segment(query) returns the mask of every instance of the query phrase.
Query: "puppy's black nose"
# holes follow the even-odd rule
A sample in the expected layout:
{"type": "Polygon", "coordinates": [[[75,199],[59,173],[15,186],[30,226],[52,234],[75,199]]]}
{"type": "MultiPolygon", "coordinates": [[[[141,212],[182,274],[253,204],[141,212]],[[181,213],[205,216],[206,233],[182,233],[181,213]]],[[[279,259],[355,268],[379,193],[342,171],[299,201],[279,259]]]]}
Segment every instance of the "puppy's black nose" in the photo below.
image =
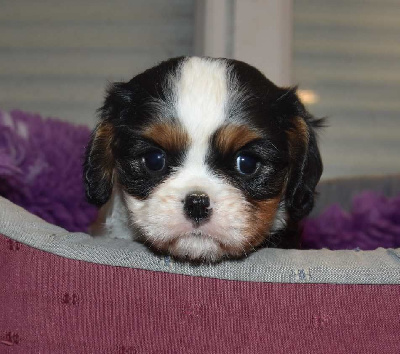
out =
{"type": "Polygon", "coordinates": [[[192,192],[185,197],[184,202],[184,209],[186,216],[195,221],[196,224],[198,224],[202,221],[208,219],[211,213],[210,204],[210,200],[207,194],[200,192],[192,192]]]}

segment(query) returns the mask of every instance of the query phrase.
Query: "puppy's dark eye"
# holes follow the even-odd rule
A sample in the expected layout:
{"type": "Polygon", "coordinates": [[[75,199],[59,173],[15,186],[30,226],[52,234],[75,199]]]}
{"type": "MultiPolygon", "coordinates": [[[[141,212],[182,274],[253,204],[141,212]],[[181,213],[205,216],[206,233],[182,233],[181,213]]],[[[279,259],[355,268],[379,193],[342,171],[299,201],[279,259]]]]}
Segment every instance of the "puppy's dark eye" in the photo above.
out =
{"type": "Polygon", "coordinates": [[[165,166],[165,156],[163,152],[159,150],[154,150],[156,151],[151,151],[146,153],[142,158],[142,160],[147,169],[153,172],[157,172],[162,170],[165,166]]]}
{"type": "Polygon", "coordinates": [[[257,158],[248,154],[242,153],[237,156],[236,163],[236,167],[239,172],[246,175],[250,175],[256,172],[260,164],[257,158]]]}

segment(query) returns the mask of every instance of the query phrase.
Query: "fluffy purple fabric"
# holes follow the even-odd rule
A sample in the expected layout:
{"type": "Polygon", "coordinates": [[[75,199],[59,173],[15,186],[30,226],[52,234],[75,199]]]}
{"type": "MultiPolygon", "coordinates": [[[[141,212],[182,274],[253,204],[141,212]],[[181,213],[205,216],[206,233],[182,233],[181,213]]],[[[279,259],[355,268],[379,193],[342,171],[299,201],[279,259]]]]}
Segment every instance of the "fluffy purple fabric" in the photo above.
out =
{"type": "Polygon", "coordinates": [[[354,198],[350,212],[346,212],[341,209],[339,205],[335,204],[329,207],[319,216],[315,218],[305,220],[303,232],[303,249],[315,249],[326,248],[334,250],[343,249],[352,249],[373,250],[379,247],[390,248],[395,248],[400,247],[400,196],[391,198],[387,198],[374,192],[364,192],[354,198]]]}
{"type": "Polygon", "coordinates": [[[0,195],[23,207],[47,221],[62,227],[70,231],[87,231],[89,224],[95,219],[97,212],[96,208],[87,203],[85,199],[82,177],[82,159],[85,146],[88,141],[90,132],[88,128],[83,126],[77,126],[54,119],[42,119],[39,115],[20,111],[13,111],[9,113],[0,111],[0,195]]]}

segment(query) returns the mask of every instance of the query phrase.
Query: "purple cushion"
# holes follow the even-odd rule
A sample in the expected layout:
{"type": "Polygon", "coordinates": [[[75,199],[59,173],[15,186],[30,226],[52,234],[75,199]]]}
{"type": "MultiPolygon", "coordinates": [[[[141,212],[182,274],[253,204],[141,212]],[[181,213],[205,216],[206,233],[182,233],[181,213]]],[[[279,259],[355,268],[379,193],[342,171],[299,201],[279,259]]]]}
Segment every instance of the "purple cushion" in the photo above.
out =
{"type": "Polygon", "coordinates": [[[83,154],[90,135],[89,127],[78,126],[55,119],[44,119],[36,114],[19,111],[13,111],[9,113],[0,111],[0,195],[19,205],[47,221],[71,231],[86,231],[97,215],[97,209],[86,202],[84,194],[82,175],[83,154]]]}
{"type": "Polygon", "coordinates": [[[374,192],[365,191],[354,198],[350,212],[346,212],[337,204],[332,205],[325,210],[322,214],[317,217],[307,219],[303,224],[303,249],[315,249],[328,248],[333,250],[346,249],[352,249],[373,250],[379,247],[390,248],[396,248],[400,247],[400,195],[390,198],[386,197],[374,192]]]}

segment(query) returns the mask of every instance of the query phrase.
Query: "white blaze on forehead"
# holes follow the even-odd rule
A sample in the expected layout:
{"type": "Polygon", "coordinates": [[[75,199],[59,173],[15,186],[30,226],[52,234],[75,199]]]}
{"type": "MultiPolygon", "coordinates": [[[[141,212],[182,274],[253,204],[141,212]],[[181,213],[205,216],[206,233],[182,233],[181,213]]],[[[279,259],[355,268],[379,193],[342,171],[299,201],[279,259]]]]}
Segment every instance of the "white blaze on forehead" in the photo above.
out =
{"type": "Polygon", "coordinates": [[[199,159],[203,160],[207,152],[209,139],[223,123],[225,119],[225,109],[228,99],[227,76],[227,69],[225,61],[221,60],[212,60],[203,58],[193,57],[184,62],[181,68],[180,74],[175,87],[176,111],[180,122],[191,137],[192,145],[189,151],[187,161],[192,164],[196,159],[199,163],[199,159]]]}

